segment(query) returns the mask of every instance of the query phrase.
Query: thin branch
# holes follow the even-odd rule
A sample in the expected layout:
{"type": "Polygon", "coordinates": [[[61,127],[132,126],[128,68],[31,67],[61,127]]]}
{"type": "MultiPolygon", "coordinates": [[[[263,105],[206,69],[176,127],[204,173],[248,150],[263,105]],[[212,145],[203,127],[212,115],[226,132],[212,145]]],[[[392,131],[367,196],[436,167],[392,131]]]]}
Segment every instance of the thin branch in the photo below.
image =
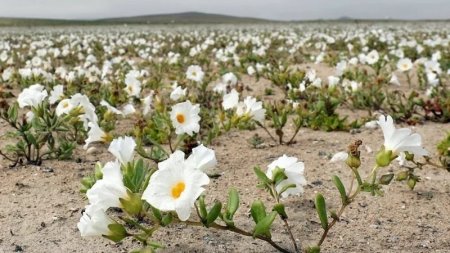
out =
{"type": "MultiPolygon", "coordinates": [[[[228,231],[234,232],[244,236],[250,237],[254,237],[259,239],[265,241],[275,248],[281,252],[286,253],[290,253],[292,252],[280,246],[276,243],[270,238],[263,236],[255,236],[251,233],[236,227],[233,227],[223,226],[216,223],[213,223],[208,226],[219,230],[228,231]]],[[[185,221],[186,224],[196,226],[204,226],[202,223],[193,221],[185,221]]]]}

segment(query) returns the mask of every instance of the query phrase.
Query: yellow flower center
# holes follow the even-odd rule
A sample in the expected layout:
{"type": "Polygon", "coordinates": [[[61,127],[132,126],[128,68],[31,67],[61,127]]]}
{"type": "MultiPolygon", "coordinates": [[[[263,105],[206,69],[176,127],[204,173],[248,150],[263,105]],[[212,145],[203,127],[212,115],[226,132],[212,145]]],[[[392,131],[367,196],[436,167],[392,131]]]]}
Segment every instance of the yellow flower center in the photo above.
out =
{"type": "Polygon", "coordinates": [[[172,197],[175,199],[178,199],[182,193],[185,189],[185,183],[183,182],[179,182],[173,186],[171,190],[172,197]]]}
{"type": "Polygon", "coordinates": [[[63,108],[67,108],[69,105],[69,103],[68,102],[64,102],[63,104],[63,108]]]}
{"type": "Polygon", "coordinates": [[[176,119],[178,123],[183,124],[185,121],[185,117],[184,115],[179,113],[179,114],[176,115],[176,119]]]}
{"type": "Polygon", "coordinates": [[[194,77],[198,74],[196,72],[192,72],[192,76],[194,76],[194,77]]]}

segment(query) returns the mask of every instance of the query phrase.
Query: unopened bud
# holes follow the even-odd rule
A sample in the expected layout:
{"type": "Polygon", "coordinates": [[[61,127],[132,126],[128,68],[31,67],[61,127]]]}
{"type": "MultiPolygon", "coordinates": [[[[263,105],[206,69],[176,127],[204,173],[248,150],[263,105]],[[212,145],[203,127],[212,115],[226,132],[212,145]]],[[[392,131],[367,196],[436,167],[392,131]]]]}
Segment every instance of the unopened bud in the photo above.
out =
{"type": "Polygon", "coordinates": [[[361,164],[360,158],[352,155],[350,154],[349,153],[347,160],[346,158],[346,163],[350,168],[355,169],[359,168],[361,164]]]}
{"type": "Polygon", "coordinates": [[[389,165],[390,165],[391,161],[393,160],[392,155],[392,151],[390,150],[385,150],[384,148],[379,152],[377,153],[376,158],[376,162],[378,167],[385,167],[389,165]]]}

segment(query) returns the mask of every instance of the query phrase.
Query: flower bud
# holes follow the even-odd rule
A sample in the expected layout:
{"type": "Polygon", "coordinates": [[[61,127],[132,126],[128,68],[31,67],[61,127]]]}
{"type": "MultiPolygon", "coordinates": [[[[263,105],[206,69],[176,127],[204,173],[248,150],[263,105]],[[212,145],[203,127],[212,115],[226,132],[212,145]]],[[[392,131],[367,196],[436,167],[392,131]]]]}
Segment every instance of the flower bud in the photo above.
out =
{"type": "Polygon", "coordinates": [[[349,155],[345,162],[346,162],[346,163],[350,168],[355,169],[359,168],[361,164],[360,158],[352,155],[350,153],[349,155]]]}
{"type": "Polygon", "coordinates": [[[402,181],[407,179],[409,175],[408,171],[402,171],[398,173],[396,177],[397,182],[398,181],[402,181]]]}
{"type": "Polygon", "coordinates": [[[408,187],[412,190],[413,190],[417,182],[417,179],[413,177],[410,177],[407,182],[408,187]]]}
{"type": "Polygon", "coordinates": [[[390,150],[387,151],[383,148],[376,156],[376,162],[378,167],[385,167],[389,165],[393,159],[392,156],[392,151],[390,150]]]}
{"type": "Polygon", "coordinates": [[[346,163],[350,168],[355,169],[359,168],[361,164],[360,157],[360,153],[359,148],[362,144],[362,141],[360,140],[355,140],[353,143],[348,146],[348,156],[346,160],[346,163]]]}

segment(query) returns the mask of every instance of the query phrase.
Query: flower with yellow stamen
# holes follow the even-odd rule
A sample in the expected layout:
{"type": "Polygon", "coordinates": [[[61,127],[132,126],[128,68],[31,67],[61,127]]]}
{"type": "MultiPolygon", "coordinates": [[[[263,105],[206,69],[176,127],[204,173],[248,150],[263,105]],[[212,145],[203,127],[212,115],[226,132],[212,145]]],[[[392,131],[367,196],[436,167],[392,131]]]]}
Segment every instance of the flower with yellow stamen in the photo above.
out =
{"type": "Polygon", "coordinates": [[[173,125],[175,129],[176,134],[181,134],[185,133],[191,136],[195,133],[198,133],[200,128],[199,122],[201,118],[199,117],[200,108],[198,104],[194,105],[189,101],[177,104],[172,107],[172,111],[170,113],[170,117],[173,125]]]}
{"type": "Polygon", "coordinates": [[[158,164],[159,170],[154,173],[150,179],[149,184],[142,196],[142,199],[146,200],[152,206],[162,211],[175,211],[177,214],[179,219],[183,221],[188,219],[195,202],[197,199],[205,189],[202,187],[209,183],[209,179],[206,174],[185,162],[184,153],[180,151],[177,151],[166,160],[158,164]]]}

